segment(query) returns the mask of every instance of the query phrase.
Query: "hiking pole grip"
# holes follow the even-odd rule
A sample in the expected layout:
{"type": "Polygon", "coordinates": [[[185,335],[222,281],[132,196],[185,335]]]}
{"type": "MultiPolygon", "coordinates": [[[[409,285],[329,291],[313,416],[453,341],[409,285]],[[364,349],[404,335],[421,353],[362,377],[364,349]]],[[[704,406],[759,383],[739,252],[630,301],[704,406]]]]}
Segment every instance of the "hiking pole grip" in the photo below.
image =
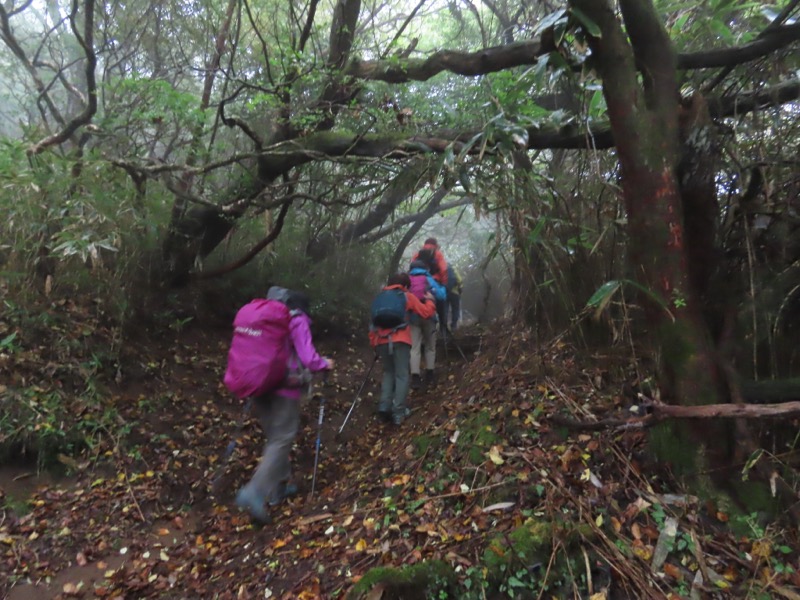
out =
{"type": "Polygon", "coordinates": [[[377,361],[379,356],[376,352],[372,363],[360,387],[348,412],[343,422],[338,431],[339,434],[341,434],[349,419],[357,403],[361,393],[365,385],[368,380],[375,365],[377,361]]]}

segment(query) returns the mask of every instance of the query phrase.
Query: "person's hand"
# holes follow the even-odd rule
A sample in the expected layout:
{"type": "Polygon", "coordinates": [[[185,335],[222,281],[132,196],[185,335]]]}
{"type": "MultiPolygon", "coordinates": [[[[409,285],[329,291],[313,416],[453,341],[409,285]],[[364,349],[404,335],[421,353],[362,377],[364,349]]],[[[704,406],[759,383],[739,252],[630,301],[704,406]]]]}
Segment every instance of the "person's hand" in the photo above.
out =
{"type": "Polygon", "coordinates": [[[329,357],[325,357],[326,362],[327,360],[328,365],[326,370],[333,370],[334,366],[334,361],[333,359],[329,357]]]}
{"type": "Polygon", "coordinates": [[[431,292],[426,292],[425,295],[426,300],[435,301],[435,299],[432,293],[431,292]]]}

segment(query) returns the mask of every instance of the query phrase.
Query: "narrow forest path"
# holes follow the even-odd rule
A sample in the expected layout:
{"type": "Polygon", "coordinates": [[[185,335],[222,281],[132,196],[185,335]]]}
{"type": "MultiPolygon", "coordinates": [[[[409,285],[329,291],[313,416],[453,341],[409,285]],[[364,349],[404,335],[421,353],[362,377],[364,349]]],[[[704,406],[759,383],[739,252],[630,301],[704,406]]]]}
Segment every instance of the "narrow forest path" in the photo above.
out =
{"type": "Polygon", "coordinates": [[[365,336],[320,335],[317,344],[321,352],[334,356],[338,367],[325,384],[316,379],[312,397],[306,399],[292,459],[301,493],[280,507],[273,524],[257,530],[233,505],[233,496],[258,463],[263,437],[255,420],[246,418],[235,451],[223,465],[222,454],[243,420],[243,405],[220,384],[230,335],[227,327],[202,330],[190,328],[174,339],[167,335],[145,346],[134,344],[126,354],[120,382],[108,388],[121,415],[119,437],[126,441],[106,452],[108,460],[76,462],[73,474],[55,481],[46,475],[30,478],[31,467],[8,468],[6,489],[32,495],[33,512],[22,519],[18,530],[27,537],[27,544],[14,543],[16,568],[6,590],[9,600],[52,598],[60,595],[143,597],[149,594],[183,597],[193,592],[199,597],[228,596],[233,582],[238,597],[267,586],[276,597],[301,591],[311,578],[311,589],[321,589],[321,565],[326,565],[325,594],[344,586],[355,570],[371,561],[342,562],[335,556],[326,557],[325,547],[349,549],[326,532],[336,516],[352,522],[365,497],[381,498],[386,479],[402,473],[411,435],[431,420],[449,383],[457,379],[466,365],[450,343],[447,359],[441,347],[438,371],[442,383],[433,389],[411,391],[408,403],[415,411],[401,428],[375,419],[376,398],[380,391],[381,366],[376,363],[342,434],[337,433],[374,359],[365,336]],[[309,498],[314,460],[320,396],[326,400],[315,498],[309,498]],[[280,558],[291,553],[291,562],[280,558]]]}
{"type": "MultiPolygon", "coordinates": [[[[319,351],[334,356],[337,367],[327,384],[315,389],[326,400],[316,495],[310,496],[320,396],[307,400],[293,454],[300,494],[273,511],[274,524],[258,529],[231,503],[237,488],[249,477],[261,453],[262,437],[255,420],[246,421],[231,461],[222,465],[222,455],[242,415],[242,406],[220,384],[230,337],[229,327],[187,327],[178,332],[143,332],[125,348],[119,373],[102,389],[119,413],[118,428],[104,431],[104,442],[78,460],[65,459],[71,473],[58,479],[44,479],[21,511],[5,510],[0,518],[0,597],[10,600],[64,598],[260,598],[311,599],[343,598],[372,567],[419,565],[437,559],[456,569],[462,598],[529,597],[547,589],[559,597],[614,598],[749,597],[752,590],[791,599],[800,585],[797,531],[763,528],[755,517],[732,517],[729,508],[688,494],[646,460],[644,430],[569,432],[551,424],[550,417],[562,413],[585,420],[625,412],[642,384],[639,366],[625,353],[582,354],[560,341],[537,348],[527,333],[514,329],[458,332],[467,360],[450,346],[446,358],[440,345],[437,386],[410,395],[411,416],[400,428],[380,422],[375,416],[381,366],[376,366],[342,435],[336,435],[373,358],[364,333],[318,333],[319,351]],[[493,578],[496,594],[481,596],[487,578],[493,578]],[[216,494],[210,484],[222,468],[223,474],[216,494]],[[745,528],[733,531],[727,521],[736,521],[745,528]]],[[[0,474],[0,498],[7,507],[14,479],[32,489],[35,477],[19,479],[24,465],[0,474]]],[[[391,595],[378,584],[369,599],[411,597],[391,595]]]]}

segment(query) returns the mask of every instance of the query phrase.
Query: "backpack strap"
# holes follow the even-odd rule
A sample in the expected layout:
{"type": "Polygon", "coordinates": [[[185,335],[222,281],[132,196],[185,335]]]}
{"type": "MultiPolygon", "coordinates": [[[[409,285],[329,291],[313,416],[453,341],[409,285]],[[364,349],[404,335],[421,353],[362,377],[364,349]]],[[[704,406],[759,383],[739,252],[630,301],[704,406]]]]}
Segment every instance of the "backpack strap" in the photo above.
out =
{"type": "Polygon", "coordinates": [[[393,354],[394,343],[392,337],[397,331],[409,326],[407,321],[389,330],[386,334],[377,333],[378,337],[388,339],[389,353],[390,355],[393,354]]]}

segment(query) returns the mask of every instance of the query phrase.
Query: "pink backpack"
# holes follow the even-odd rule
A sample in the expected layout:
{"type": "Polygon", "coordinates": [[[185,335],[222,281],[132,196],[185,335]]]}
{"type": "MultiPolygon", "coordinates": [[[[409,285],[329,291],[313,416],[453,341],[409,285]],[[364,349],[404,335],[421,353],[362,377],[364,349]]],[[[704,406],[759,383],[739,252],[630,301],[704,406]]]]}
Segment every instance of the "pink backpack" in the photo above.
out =
{"type": "Polygon", "coordinates": [[[429,286],[427,275],[410,275],[410,286],[409,291],[420,300],[424,298],[429,286]]]}
{"type": "Polygon", "coordinates": [[[228,356],[228,361],[223,383],[233,394],[240,398],[262,395],[277,388],[285,380],[290,352],[289,328],[290,312],[286,305],[276,300],[266,299],[256,299],[241,308],[234,319],[234,333],[228,356]]]}

